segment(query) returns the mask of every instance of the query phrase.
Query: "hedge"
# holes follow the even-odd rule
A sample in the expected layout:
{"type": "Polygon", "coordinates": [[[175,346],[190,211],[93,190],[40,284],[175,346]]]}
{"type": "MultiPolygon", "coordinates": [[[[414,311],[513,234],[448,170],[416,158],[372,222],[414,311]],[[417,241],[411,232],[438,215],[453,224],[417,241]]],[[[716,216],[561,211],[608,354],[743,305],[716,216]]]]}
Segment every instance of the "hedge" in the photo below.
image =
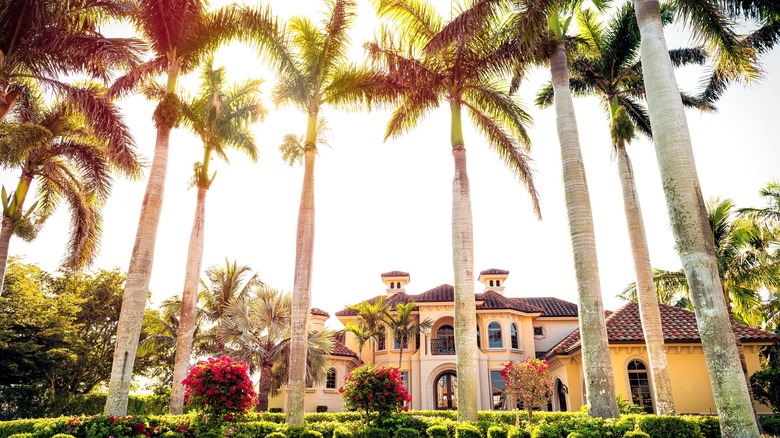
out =
{"type": "MultiPolygon", "coordinates": [[[[61,416],[90,415],[98,415],[103,413],[106,403],[106,394],[76,394],[62,393],[54,397],[45,396],[40,394],[40,390],[32,388],[16,388],[0,387],[0,421],[28,418],[53,418],[61,416]]],[[[127,415],[167,415],[169,404],[169,395],[130,395],[128,402],[127,415]]],[[[190,411],[189,407],[185,407],[185,412],[190,411]]]]}

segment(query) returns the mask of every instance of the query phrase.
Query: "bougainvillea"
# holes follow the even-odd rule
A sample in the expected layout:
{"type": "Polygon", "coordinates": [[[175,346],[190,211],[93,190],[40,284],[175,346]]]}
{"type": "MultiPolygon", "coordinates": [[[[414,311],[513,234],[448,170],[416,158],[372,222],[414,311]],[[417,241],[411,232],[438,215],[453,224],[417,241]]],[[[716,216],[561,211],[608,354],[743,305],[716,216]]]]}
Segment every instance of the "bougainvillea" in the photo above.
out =
{"type": "Polygon", "coordinates": [[[225,355],[217,359],[213,358],[202,361],[191,367],[188,376],[181,382],[185,387],[185,403],[201,408],[205,414],[216,417],[244,413],[253,407],[256,401],[256,395],[251,381],[247,374],[247,363],[240,361],[234,361],[225,355]]]}
{"type": "Polygon", "coordinates": [[[501,373],[505,383],[504,392],[511,397],[514,397],[516,401],[521,401],[528,414],[528,420],[532,421],[532,410],[535,408],[543,408],[548,401],[552,393],[553,381],[550,371],[550,367],[546,360],[542,360],[528,357],[523,362],[514,361],[507,363],[501,373]]]}
{"type": "Polygon", "coordinates": [[[408,407],[405,403],[411,401],[411,397],[404,388],[402,376],[397,368],[375,368],[369,365],[358,368],[345,376],[343,386],[339,389],[347,409],[354,409],[365,413],[368,420],[374,412],[381,417],[397,412],[408,411],[408,407]]]}

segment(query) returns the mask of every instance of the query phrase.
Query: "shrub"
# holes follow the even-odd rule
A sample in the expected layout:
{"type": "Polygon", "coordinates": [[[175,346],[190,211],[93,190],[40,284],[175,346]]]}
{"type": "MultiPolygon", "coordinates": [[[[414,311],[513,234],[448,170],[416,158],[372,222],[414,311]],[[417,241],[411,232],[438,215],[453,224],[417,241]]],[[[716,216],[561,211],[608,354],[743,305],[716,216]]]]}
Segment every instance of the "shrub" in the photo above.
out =
{"type": "Polygon", "coordinates": [[[356,436],[351,430],[346,427],[342,426],[340,426],[333,430],[333,438],[353,438],[356,436]]]}
{"type": "Polygon", "coordinates": [[[365,438],[389,438],[389,434],[385,429],[377,427],[368,427],[364,432],[365,438]]]}
{"type": "MultiPolygon", "coordinates": [[[[286,438],[286,436],[284,433],[280,432],[273,432],[265,436],[265,438],[286,438]]],[[[263,436],[261,435],[256,435],[259,436],[263,436]]]]}
{"type": "Polygon", "coordinates": [[[311,430],[307,429],[299,436],[302,438],[323,438],[323,434],[320,432],[315,430],[311,430]]]}
{"type": "Polygon", "coordinates": [[[625,438],[652,438],[648,434],[640,430],[634,430],[632,431],[627,432],[622,436],[625,438]]]}
{"type": "Polygon", "coordinates": [[[285,425],[267,421],[248,421],[244,422],[238,422],[231,424],[233,431],[232,436],[241,438],[245,437],[249,438],[260,437],[264,437],[274,433],[282,433],[282,438],[286,438],[282,432],[285,428],[285,425]]]}
{"type": "Polygon", "coordinates": [[[638,421],[638,425],[640,430],[645,432],[654,438],[697,438],[702,436],[698,424],[683,417],[671,416],[641,416],[638,421]]]}
{"type": "Polygon", "coordinates": [[[755,372],[750,378],[750,383],[752,387],[755,399],[760,402],[770,406],[775,413],[780,413],[780,368],[773,367],[755,372]]]}
{"type": "Polygon", "coordinates": [[[718,418],[715,416],[685,416],[686,420],[696,422],[699,426],[701,434],[705,438],[720,438],[721,436],[720,426],[718,418]]]}
{"type": "Polygon", "coordinates": [[[326,405],[320,405],[316,406],[316,412],[319,413],[323,413],[328,411],[328,406],[326,405]]]}
{"type": "Polygon", "coordinates": [[[780,434],[780,417],[776,416],[763,416],[759,418],[762,427],[766,433],[780,434]]]}
{"type": "Polygon", "coordinates": [[[30,433],[18,433],[16,434],[14,434],[7,437],[9,438],[32,438],[34,434],[30,433]]]}
{"type": "Polygon", "coordinates": [[[515,427],[511,427],[508,433],[508,438],[531,438],[531,433],[526,430],[527,429],[515,427]]]}
{"type": "Polygon", "coordinates": [[[465,423],[466,424],[461,424],[456,427],[455,432],[455,438],[482,438],[479,429],[475,426],[471,424],[465,423]]]}
{"type": "Polygon", "coordinates": [[[487,438],[508,438],[508,431],[506,428],[499,426],[490,426],[487,430],[487,438]]]}
{"type": "Polygon", "coordinates": [[[429,438],[449,438],[450,434],[447,426],[443,425],[435,425],[429,427],[426,431],[429,438]]]}
{"type": "Polygon", "coordinates": [[[345,376],[345,384],[339,390],[344,400],[344,404],[346,408],[365,412],[366,418],[370,419],[374,411],[381,417],[404,410],[408,410],[408,406],[404,406],[405,402],[411,401],[411,397],[403,386],[402,377],[397,368],[378,368],[368,365],[356,369],[345,376]]]}
{"type": "Polygon", "coordinates": [[[523,403],[528,415],[528,422],[532,421],[533,408],[543,408],[553,392],[553,382],[550,367],[546,360],[528,357],[522,361],[513,361],[508,363],[501,372],[505,385],[504,391],[509,395],[515,397],[523,403]]]}
{"type": "Polygon", "coordinates": [[[72,435],[63,433],[59,433],[54,435],[50,438],[76,438],[72,435]]]}
{"type": "Polygon", "coordinates": [[[212,417],[219,417],[236,413],[245,413],[255,404],[256,396],[252,383],[247,374],[247,363],[239,361],[234,361],[225,355],[217,359],[210,358],[191,367],[188,376],[181,382],[185,387],[185,404],[201,407],[205,413],[212,417]]]}
{"type": "Polygon", "coordinates": [[[420,438],[420,431],[416,429],[402,427],[395,430],[394,438],[420,438]]]}

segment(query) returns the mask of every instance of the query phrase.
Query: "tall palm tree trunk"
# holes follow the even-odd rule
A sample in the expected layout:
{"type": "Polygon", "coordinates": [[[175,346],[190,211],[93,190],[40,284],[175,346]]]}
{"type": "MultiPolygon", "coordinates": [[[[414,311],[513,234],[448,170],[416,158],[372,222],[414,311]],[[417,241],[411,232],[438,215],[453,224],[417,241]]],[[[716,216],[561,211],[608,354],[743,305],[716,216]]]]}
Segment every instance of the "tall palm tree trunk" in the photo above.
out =
{"type": "Polygon", "coordinates": [[[619,140],[616,149],[617,161],[624,202],[624,207],[636,276],[637,294],[640,316],[650,364],[653,389],[655,397],[656,413],[662,415],[672,415],[675,411],[662,327],[662,322],[656,289],[654,285],[648,245],[631,162],[626,150],[624,140],[619,140]]]}
{"type": "Polygon", "coordinates": [[[402,364],[403,353],[404,345],[404,339],[401,339],[399,342],[400,347],[399,350],[399,355],[398,370],[400,371],[402,364]]]}
{"type": "Polygon", "coordinates": [[[15,223],[14,217],[21,217],[25,200],[29,190],[30,185],[32,181],[32,174],[24,169],[15,191],[11,196],[17,197],[16,206],[16,210],[11,213],[12,217],[2,216],[2,224],[0,227],[0,296],[2,296],[4,285],[4,279],[7,268],[7,263],[10,247],[10,240],[13,234],[15,223]]]}
{"type": "Polygon", "coordinates": [[[271,378],[272,364],[264,362],[261,368],[261,373],[258,385],[258,401],[255,407],[256,412],[264,412],[268,410],[269,400],[269,396],[271,385],[271,378]]]}
{"type": "Polygon", "coordinates": [[[308,118],[307,132],[304,147],[304,174],[298,220],[296,251],[296,261],[292,296],[290,350],[287,388],[288,392],[287,413],[287,423],[293,425],[302,425],[304,421],[304,404],[307,351],[307,326],[311,296],[310,295],[315,224],[314,185],[314,169],[316,153],[316,131],[318,116],[317,111],[310,111],[308,118]]]}
{"type": "Polygon", "coordinates": [[[181,383],[187,376],[190,358],[192,351],[194,333],[196,326],[196,317],[198,297],[198,288],[204,248],[205,210],[205,204],[208,188],[199,186],[193,225],[189,244],[184,284],[177,337],[171,397],[169,413],[173,415],[182,414],[185,388],[181,383]]]}
{"type": "Polygon", "coordinates": [[[461,103],[451,99],[451,139],[454,162],[454,177],[452,187],[452,244],[455,294],[454,299],[455,310],[454,321],[456,357],[458,417],[458,421],[476,421],[478,410],[477,374],[476,315],[474,288],[473,224],[469,181],[467,172],[466,153],[462,132],[461,103]]]}
{"type": "Polygon", "coordinates": [[[13,108],[18,100],[21,96],[20,92],[12,90],[2,96],[4,98],[0,102],[0,123],[2,123],[13,108]]]}
{"type": "Polygon", "coordinates": [[[168,94],[158,105],[154,115],[157,132],[156,142],[153,161],[141,209],[134,247],[131,256],[118,324],[115,348],[105,410],[106,414],[120,416],[126,415],[129,392],[137,350],[152,269],[157,233],[163,201],[165,181],[167,172],[170,132],[178,122],[181,111],[179,99],[174,93],[176,70],[169,74],[168,94]]]}
{"type": "Polygon", "coordinates": [[[579,311],[579,324],[582,347],[583,367],[590,415],[605,418],[619,417],[615,393],[613,372],[608,342],[600,284],[591,207],[579,141],[574,108],[569,88],[569,76],[564,43],[560,41],[550,61],[555,103],[557,128],[561,151],[565,194],[577,282],[579,311]]]}
{"type": "Polygon", "coordinates": [[[660,171],[676,245],[687,279],[707,364],[723,436],[759,437],[759,432],[752,409],[744,375],[739,364],[739,357],[732,333],[719,275],[712,235],[696,172],[689,131],[663,32],[659,2],[655,0],[635,0],[636,14],[641,36],[641,57],[649,113],[660,171]]]}

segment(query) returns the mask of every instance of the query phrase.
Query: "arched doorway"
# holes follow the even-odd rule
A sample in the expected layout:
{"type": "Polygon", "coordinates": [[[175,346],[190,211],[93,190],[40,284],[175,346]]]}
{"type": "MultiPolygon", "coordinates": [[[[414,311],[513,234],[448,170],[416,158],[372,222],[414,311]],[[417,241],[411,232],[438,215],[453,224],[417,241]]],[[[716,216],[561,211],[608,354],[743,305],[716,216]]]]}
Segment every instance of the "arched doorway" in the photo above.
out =
{"type": "Polygon", "coordinates": [[[566,387],[560,379],[556,380],[556,385],[555,390],[558,401],[558,405],[559,411],[564,412],[568,411],[566,399],[566,394],[568,391],[566,387]]]}
{"type": "Polygon", "coordinates": [[[457,390],[457,378],[455,372],[449,371],[441,374],[436,380],[434,386],[434,399],[435,409],[440,410],[453,410],[457,409],[457,398],[456,394],[457,390]]]}

